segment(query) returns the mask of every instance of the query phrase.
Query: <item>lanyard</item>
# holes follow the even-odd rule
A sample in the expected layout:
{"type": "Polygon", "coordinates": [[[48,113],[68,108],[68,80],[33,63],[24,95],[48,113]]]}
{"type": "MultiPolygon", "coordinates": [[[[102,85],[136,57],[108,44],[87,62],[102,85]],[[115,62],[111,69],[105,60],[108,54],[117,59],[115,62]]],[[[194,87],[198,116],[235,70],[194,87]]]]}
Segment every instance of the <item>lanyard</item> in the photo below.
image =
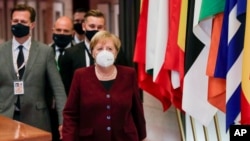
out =
{"type": "Polygon", "coordinates": [[[18,69],[16,64],[15,67],[16,65],[15,70],[17,77],[18,81],[20,77],[19,72],[19,70],[23,68],[25,65],[25,61],[18,69]]]}

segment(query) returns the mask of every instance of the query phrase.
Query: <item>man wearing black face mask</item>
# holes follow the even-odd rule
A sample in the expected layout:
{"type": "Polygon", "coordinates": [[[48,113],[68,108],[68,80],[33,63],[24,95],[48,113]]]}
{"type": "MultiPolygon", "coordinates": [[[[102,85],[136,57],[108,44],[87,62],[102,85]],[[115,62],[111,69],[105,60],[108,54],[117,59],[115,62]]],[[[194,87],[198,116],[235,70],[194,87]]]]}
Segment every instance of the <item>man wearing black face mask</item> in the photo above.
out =
{"type": "Polygon", "coordinates": [[[75,10],[73,15],[74,31],[75,31],[73,40],[73,44],[75,45],[79,43],[84,41],[85,35],[85,33],[83,29],[82,24],[84,20],[84,16],[86,13],[85,9],[81,8],[79,8],[75,10]]]}
{"type": "Polygon", "coordinates": [[[84,19],[83,27],[86,34],[85,37],[84,42],[81,42],[75,46],[66,50],[64,55],[62,59],[61,69],[60,71],[62,78],[67,94],[68,94],[72,78],[75,70],[81,67],[85,67],[89,66],[94,63],[93,59],[90,53],[89,46],[89,32],[87,31],[93,31],[104,30],[105,28],[105,23],[104,14],[101,12],[97,10],[90,10],[85,14],[84,19]]]}
{"type": "MultiPolygon", "coordinates": [[[[67,94],[68,94],[73,76],[75,70],[82,67],[87,67],[93,64],[94,64],[94,60],[91,54],[89,44],[91,39],[95,34],[96,33],[101,30],[105,30],[105,17],[103,13],[101,11],[92,9],[94,10],[90,10],[84,15],[83,29],[85,32],[85,37],[84,42],[82,42],[66,50],[64,55],[62,59],[61,69],[60,71],[62,78],[67,94]]],[[[116,60],[115,64],[123,65],[127,65],[128,64],[126,59],[123,54],[122,51],[120,51],[116,60]]]]}
{"type": "MultiPolygon", "coordinates": [[[[51,46],[53,48],[56,62],[57,62],[57,67],[59,72],[60,72],[61,62],[63,56],[66,48],[70,48],[73,44],[72,42],[73,32],[73,24],[72,19],[66,16],[61,16],[63,17],[59,17],[54,24],[52,37],[54,42],[53,43],[51,46]]],[[[58,130],[57,131],[58,125],[58,116],[55,105],[55,100],[53,96],[52,98],[51,92],[52,94],[52,90],[49,86],[46,90],[47,90],[47,94],[46,98],[50,113],[51,122],[52,134],[52,141],[60,141],[60,138],[58,130]]]]}
{"type": "Polygon", "coordinates": [[[11,28],[13,35],[19,38],[25,36],[29,34],[29,29],[30,31],[29,26],[24,25],[20,23],[18,23],[14,25],[13,24],[11,28]]]}
{"type": "Polygon", "coordinates": [[[53,28],[53,33],[52,37],[54,42],[51,46],[53,49],[55,53],[55,58],[57,62],[59,71],[60,71],[61,60],[64,53],[65,49],[70,47],[73,46],[72,40],[73,36],[73,25],[72,21],[69,17],[65,16],[61,16],[63,17],[59,17],[56,21],[53,28]]]}
{"type": "MultiPolygon", "coordinates": [[[[46,92],[45,92],[47,85],[53,90],[52,94],[55,98],[59,124],[60,126],[63,121],[62,111],[64,107],[67,98],[65,92],[64,87],[57,69],[52,48],[51,48],[43,43],[34,40],[31,33],[35,26],[36,13],[34,8],[24,4],[18,4],[11,10],[11,29],[13,36],[10,40],[0,45],[0,66],[4,66],[0,70],[0,105],[2,105],[0,109],[0,115],[2,115],[13,119],[47,131],[51,131],[49,112],[48,107],[45,100],[46,96],[46,92]]],[[[61,130],[62,126],[57,127],[55,128],[61,130]]]]}

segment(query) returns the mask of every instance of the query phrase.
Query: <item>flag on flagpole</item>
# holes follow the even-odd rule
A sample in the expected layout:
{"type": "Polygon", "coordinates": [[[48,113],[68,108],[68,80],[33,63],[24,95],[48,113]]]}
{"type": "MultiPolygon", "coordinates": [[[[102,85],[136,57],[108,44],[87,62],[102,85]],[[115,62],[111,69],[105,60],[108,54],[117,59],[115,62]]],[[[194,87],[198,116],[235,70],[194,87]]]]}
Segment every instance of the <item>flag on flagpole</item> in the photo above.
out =
{"type": "Polygon", "coordinates": [[[243,54],[242,77],[242,88],[241,105],[241,124],[250,124],[250,86],[250,48],[250,40],[249,42],[250,36],[250,2],[247,2],[247,7],[246,12],[247,10],[246,17],[245,33],[244,44],[243,54]]]}
{"type": "Polygon", "coordinates": [[[162,68],[165,58],[166,49],[167,45],[168,33],[168,26],[169,22],[168,17],[169,17],[168,10],[168,1],[164,0],[156,0],[158,1],[153,0],[149,0],[148,15],[147,25],[146,50],[146,71],[153,70],[153,81],[155,82],[157,77],[159,77],[159,73],[162,68]]]}
{"type": "MultiPolygon", "coordinates": [[[[153,48],[154,47],[156,46],[150,42],[152,42],[148,36],[150,32],[151,36],[155,36],[155,33],[152,31],[148,32],[148,24],[149,4],[150,0],[143,0],[141,13],[140,16],[138,27],[136,42],[134,56],[134,62],[137,63],[138,69],[138,79],[140,88],[146,91],[151,94],[159,100],[160,100],[163,106],[163,109],[166,110],[171,106],[171,103],[170,96],[165,87],[163,87],[153,81],[153,76],[152,74],[148,74],[148,70],[153,70],[153,67],[151,67],[153,63],[149,59],[150,57],[153,61],[154,60],[154,56],[148,52],[151,51],[156,52],[150,48],[149,49],[150,44],[153,48]]],[[[152,28],[156,26],[152,26],[152,22],[151,24],[152,28]]],[[[154,13],[156,14],[154,16],[158,14],[154,13]]]]}
{"type": "Polygon", "coordinates": [[[171,101],[174,106],[179,109],[182,110],[181,102],[182,100],[182,94],[184,70],[184,61],[183,56],[184,58],[184,52],[179,47],[177,43],[179,27],[180,14],[181,6],[181,0],[169,0],[169,33],[165,58],[164,64],[157,78],[156,82],[159,83],[164,84],[164,80],[166,84],[165,86],[170,92],[172,101],[171,101]],[[176,80],[175,81],[178,81],[178,85],[180,86],[176,87],[172,83],[174,80],[172,80],[173,78],[171,77],[175,72],[178,73],[178,80],[176,80]]]}
{"type": "Polygon", "coordinates": [[[204,125],[208,125],[213,118],[215,114],[217,109],[212,106],[207,100],[208,84],[208,78],[205,74],[206,70],[206,66],[208,55],[210,43],[211,29],[212,22],[211,18],[201,21],[199,21],[200,12],[201,4],[202,0],[190,0],[188,17],[189,21],[188,23],[187,38],[187,42],[185,52],[186,53],[185,60],[185,72],[184,81],[183,98],[182,102],[183,106],[183,110],[204,125]]]}
{"type": "Polygon", "coordinates": [[[169,5],[168,1],[164,0],[159,0],[157,1],[153,0],[149,0],[147,27],[146,40],[146,72],[150,73],[150,71],[153,76],[153,82],[158,84],[161,87],[165,89],[164,97],[169,98],[167,99],[171,100],[171,88],[169,75],[168,73],[163,66],[164,64],[166,54],[167,42],[169,30],[169,9],[169,5]],[[154,16],[157,15],[159,16],[154,16]]]}
{"type": "MultiPolygon", "coordinates": [[[[176,89],[180,88],[183,94],[183,89],[184,71],[184,55],[185,51],[186,35],[186,30],[187,26],[186,25],[187,21],[188,5],[188,1],[181,1],[180,17],[179,21],[177,42],[178,48],[175,50],[179,50],[178,60],[177,62],[179,63],[174,63],[178,65],[173,67],[174,68],[171,72],[171,82],[173,86],[174,89],[176,89]]],[[[168,51],[167,52],[168,54],[168,51]]]]}
{"type": "Polygon", "coordinates": [[[211,42],[208,60],[206,73],[209,77],[208,88],[208,102],[210,103],[221,111],[225,113],[226,111],[226,80],[223,78],[218,78],[214,76],[215,67],[217,58],[219,45],[219,41],[221,33],[223,17],[224,14],[222,13],[218,13],[220,14],[215,15],[213,21],[211,42]]]}
{"type": "Polygon", "coordinates": [[[240,112],[240,102],[241,86],[242,64],[242,53],[244,36],[245,24],[245,10],[247,9],[243,7],[247,5],[245,0],[241,1],[233,0],[226,0],[224,13],[224,17],[222,27],[221,36],[220,40],[218,53],[215,70],[215,77],[218,77],[226,79],[226,129],[228,130],[230,126],[236,122],[240,112]]]}
{"type": "Polygon", "coordinates": [[[219,41],[221,33],[222,24],[223,18],[223,13],[225,5],[225,0],[203,0],[202,3],[202,8],[200,9],[203,9],[201,16],[200,14],[200,19],[203,19],[207,17],[213,17],[213,23],[212,28],[211,41],[208,59],[207,66],[206,74],[207,74],[209,78],[208,81],[208,102],[214,106],[215,107],[224,112],[225,112],[226,106],[226,83],[225,79],[221,78],[218,78],[214,77],[214,73],[217,56],[219,45],[219,41]]]}

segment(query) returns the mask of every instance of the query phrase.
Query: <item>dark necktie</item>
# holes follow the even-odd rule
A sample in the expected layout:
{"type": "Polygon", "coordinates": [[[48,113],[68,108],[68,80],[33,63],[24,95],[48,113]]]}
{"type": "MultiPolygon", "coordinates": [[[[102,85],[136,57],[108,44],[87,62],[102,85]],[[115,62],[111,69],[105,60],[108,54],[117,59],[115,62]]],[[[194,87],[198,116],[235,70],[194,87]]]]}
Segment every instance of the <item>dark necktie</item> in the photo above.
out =
{"type": "Polygon", "coordinates": [[[63,48],[58,49],[59,51],[58,64],[59,68],[60,68],[63,55],[63,53],[65,49],[63,48]]]}
{"type": "MultiPolygon", "coordinates": [[[[19,51],[17,59],[17,65],[19,77],[19,80],[21,80],[25,69],[24,60],[23,47],[21,44],[19,47],[18,45],[19,51]]],[[[18,110],[19,111],[21,107],[20,104],[20,96],[18,95],[17,99],[16,106],[18,110]]]]}
{"type": "Polygon", "coordinates": [[[23,47],[21,44],[18,48],[19,48],[19,53],[17,59],[17,64],[19,76],[19,79],[21,79],[23,75],[25,68],[24,60],[23,47]]]}

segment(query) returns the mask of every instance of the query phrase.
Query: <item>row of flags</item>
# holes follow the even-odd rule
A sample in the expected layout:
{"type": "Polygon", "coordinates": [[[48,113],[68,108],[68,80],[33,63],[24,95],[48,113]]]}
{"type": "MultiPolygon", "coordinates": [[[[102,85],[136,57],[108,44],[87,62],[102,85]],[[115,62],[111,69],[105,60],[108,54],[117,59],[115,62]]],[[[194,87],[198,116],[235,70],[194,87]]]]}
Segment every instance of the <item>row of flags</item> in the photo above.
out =
{"type": "Polygon", "coordinates": [[[142,1],[133,61],[137,63],[138,75],[138,79],[140,88],[156,97],[162,103],[164,112],[172,105],[178,109],[190,115],[205,126],[209,124],[218,110],[224,112],[226,116],[226,129],[229,129],[230,125],[235,124],[250,124],[250,26],[250,3],[245,0],[148,0],[142,1]]]}

